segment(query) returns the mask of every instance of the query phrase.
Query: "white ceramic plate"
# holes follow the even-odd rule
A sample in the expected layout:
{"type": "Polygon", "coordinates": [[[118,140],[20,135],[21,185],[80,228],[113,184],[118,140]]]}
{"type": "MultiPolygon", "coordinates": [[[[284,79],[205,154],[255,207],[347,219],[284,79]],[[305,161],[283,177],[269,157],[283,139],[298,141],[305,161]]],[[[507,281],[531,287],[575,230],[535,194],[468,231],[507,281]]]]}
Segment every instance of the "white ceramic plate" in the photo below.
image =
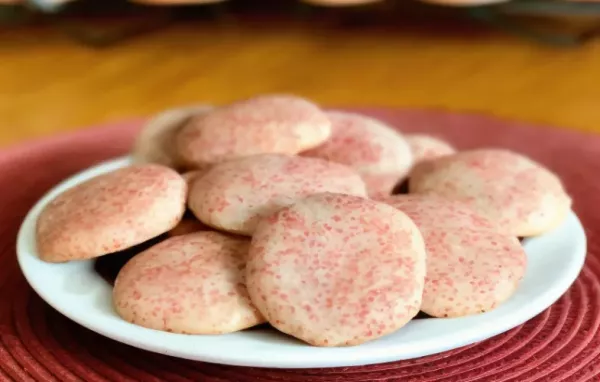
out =
{"type": "Polygon", "coordinates": [[[516,294],[508,301],[492,312],[458,319],[428,319],[414,320],[394,334],[359,346],[340,348],[318,348],[309,346],[270,329],[254,330],[219,336],[196,336],[175,334],[148,329],[131,324],[120,319],[112,308],[111,288],[93,269],[93,261],[84,261],[61,264],[50,264],[39,260],[36,253],[35,224],[41,210],[49,201],[65,190],[94,176],[128,165],[129,158],[120,158],[93,167],[67,180],[52,190],[34,206],[26,218],[19,233],[17,247],[19,264],[29,283],[46,302],[72,320],[96,332],[113,339],[143,349],[178,357],[216,363],[247,366],[292,368],[328,367],[372,364],[418,357],[456,348],[488,338],[508,330],[537,315],[559,298],[575,280],[583,265],[586,251],[586,239],[583,228],[575,214],[571,213],[563,224],[554,231],[543,236],[527,240],[525,246],[529,262],[526,274],[516,294]]]}

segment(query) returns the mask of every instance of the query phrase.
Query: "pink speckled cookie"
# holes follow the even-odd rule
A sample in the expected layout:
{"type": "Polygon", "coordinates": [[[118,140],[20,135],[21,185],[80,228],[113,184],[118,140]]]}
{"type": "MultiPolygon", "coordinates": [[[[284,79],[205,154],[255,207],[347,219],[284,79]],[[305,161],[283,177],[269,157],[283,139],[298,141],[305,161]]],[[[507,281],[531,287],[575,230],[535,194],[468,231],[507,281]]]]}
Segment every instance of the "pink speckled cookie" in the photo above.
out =
{"type": "Polygon", "coordinates": [[[390,127],[379,121],[359,114],[343,112],[328,112],[327,114],[332,124],[332,136],[328,141],[314,149],[302,153],[303,156],[316,157],[347,165],[357,170],[364,178],[369,195],[390,194],[394,186],[410,169],[413,163],[412,155],[409,147],[402,135],[390,127]]]}
{"type": "Polygon", "coordinates": [[[175,147],[175,136],[188,120],[194,116],[205,113],[211,107],[199,105],[165,111],[150,119],[142,128],[136,139],[133,149],[132,155],[135,162],[142,163],[155,163],[164,165],[169,167],[176,168],[181,165],[181,161],[178,157],[175,147]]]}
{"type": "Polygon", "coordinates": [[[461,230],[425,229],[420,227],[427,249],[427,274],[421,310],[434,317],[457,317],[492,311],[514,294],[526,270],[527,259],[524,251],[517,238],[492,232],[465,229],[461,230]]]}
{"type": "Polygon", "coordinates": [[[510,151],[497,149],[482,149],[464,152],[420,163],[412,171],[409,183],[410,193],[418,193],[433,194],[453,199],[469,202],[482,215],[499,224],[502,232],[515,236],[525,237],[541,234],[554,228],[563,221],[571,207],[571,199],[567,194],[559,178],[547,169],[524,156],[510,151]]]}
{"type": "Polygon", "coordinates": [[[346,195],[326,193],[311,196],[262,220],[253,236],[247,266],[247,288],[254,304],[274,327],[315,346],[344,346],[360,344],[396,331],[414,317],[419,311],[425,276],[425,249],[422,237],[412,220],[391,206],[363,198],[346,195]]]}
{"type": "Polygon", "coordinates": [[[433,195],[410,194],[408,195],[397,195],[378,198],[377,201],[389,204],[405,213],[414,221],[417,226],[433,227],[443,229],[454,229],[462,227],[479,231],[498,232],[500,230],[496,223],[486,218],[473,209],[468,203],[433,195]]]}
{"type": "Polygon", "coordinates": [[[184,212],[187,187],[186,183],[175,171],[160,165],[148,164],[128,167],[95,177],[64,192],[49,203],[41,213],[37,221],[36,234],[38,251],[41,259],[50,262],[63,262],[73,260],[89,259],[128,248],[146,241],[171,229],[179,222],[184,212]]]}
{"type": "Polygon", "coordinates": [[[294,154],[315,147],[328,139],[331,133],[331,125],[326,115],[314,104],[304,99],[293,96],[275,95],[257,97],[219,108],[211,112],[193,119],[184,127],[177,137],[177,143],[180,156],[190,165],[201,166],[257,154],[269,153],[294,154]]]}
{"type": "Polygon", "coordinates": [[[245,284],[245,265],[249,243],[248,239],[222,234],[215,231],[194,233],[170,238],[141,253],[128,262],[119,273],[115,282],[113,294],[114,305],[118,314],[127,321],[149,328],[171,332],[190,334],[222,334],[242,330],[264,322],[263,318],[250,301],[245,284]]]}
{"type": "Polygon", "coordinates": [[[188,199],[188,206],[202,222],[218,229],[240,234],[251,235],[259,219],[308,195],[324,192],[336,192],[361,196],[366,194],[364,183],[358,174],[347,166],[315,158],[306,158],[293,156],[272,154],[263,154],[218,164],[193,183],[188,199]]]}
{"type": "Polygon", "coordinates": [[[516,290],[525,272],[527,260],[525,253],[517,238],[499,233],[493,222],[489,221],[470,208],[468,204],[433,196],[417,195],[398,195],[386,198],[385,202],[407,214],[419,228],[425,241],[427,252],[427,273],[421,310],[434,317],[456,317],[480,313],[492,310],[508,299],[516,290]]]}
{"type": "Polygon", "coordinates": [[[455,148],[448,143],[438,138],[423,134],[409,134],[404,136],[409,145],[414,159],[414,164],[424,160],[428,160],[444,156],[453,154],[456,152],[455,148]]]}

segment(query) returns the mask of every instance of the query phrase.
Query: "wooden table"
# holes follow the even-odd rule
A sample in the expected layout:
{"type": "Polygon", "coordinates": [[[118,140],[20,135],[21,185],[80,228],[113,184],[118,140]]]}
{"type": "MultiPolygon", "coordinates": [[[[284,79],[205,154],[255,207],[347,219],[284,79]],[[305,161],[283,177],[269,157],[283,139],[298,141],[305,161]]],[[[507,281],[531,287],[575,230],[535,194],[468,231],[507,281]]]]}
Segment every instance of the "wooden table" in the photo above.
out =
{"type": "Polygon", "coordinates": [[[512,37],[489,32],[471,33],[366,30],[354,31],[287,26],[272,27],[226,26],[206,26],[199,23],[175,26],[103,49],[93,49],[77,44],[64,35],[51,29],[0,32],[0,145],[4,146],[28,139],[76,129],[89,125],[149,114],[174,106],[198,102],[221,103],[264,92],[288,92],[300,94],[327,105],[359,105],[429,107],[485,112],[507,117],[583,130],[600,132],[600,41],[575,49],[558,49],[541,46],[512,37]]]}

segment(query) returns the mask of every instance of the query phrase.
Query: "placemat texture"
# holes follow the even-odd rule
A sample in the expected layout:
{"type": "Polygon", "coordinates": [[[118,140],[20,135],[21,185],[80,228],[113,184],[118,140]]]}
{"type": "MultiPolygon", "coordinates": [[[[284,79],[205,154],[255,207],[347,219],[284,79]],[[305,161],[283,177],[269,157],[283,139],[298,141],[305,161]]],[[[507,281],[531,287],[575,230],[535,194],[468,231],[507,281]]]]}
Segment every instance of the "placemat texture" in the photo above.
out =
{"type": "Polygon", "coordinates": [[[477,115],[457,114],[436,111],[379,109],[362,111],[390,122],[405,131],[422,131],[437,134],[463,149],[490,146],[510,148],[530,155],[561,175],[574,199],[574,208],[585,226],[589,240],[586,265],[578,280],[562,298],[549,309],[520,327],[486,341],[449,352],[413,360],[361,367],[301,370],[264,369],[233,367],[181,360],[139,350],[102,337],[73,323],[49,307],[29,288],[17,266],[15,251],[15,239],[20,224],[28,210],[41,195],[62,179],[102,160],[126,153],[141,122],[121,123],[45,140],[7,150],[0,154],[0,381],[162,381],[302,381],[306,382],[339,381],[483,381],[600,381],[600,137],[550,128],[544,128],[477,115]]]}

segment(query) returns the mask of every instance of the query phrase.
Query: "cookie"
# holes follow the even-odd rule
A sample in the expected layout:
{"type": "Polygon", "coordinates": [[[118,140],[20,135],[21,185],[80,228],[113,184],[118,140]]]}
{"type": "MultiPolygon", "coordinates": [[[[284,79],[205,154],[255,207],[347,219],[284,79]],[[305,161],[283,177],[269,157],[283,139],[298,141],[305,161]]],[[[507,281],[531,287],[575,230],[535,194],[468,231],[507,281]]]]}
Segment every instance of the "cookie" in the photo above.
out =
{"type": "Polygon", "coordinates": [[[405,213],[415,222],[423,236],[427,252],[427,270],[421,310],[434,317],[458,317],[481,313],[493,310],[514,294],[526,270],[527,259],[524,250],[516,237],[499,233],[493,222],[480,215],[466,203],[435,197],[419,195],[399,195],[386,198],[385,202],[405,213]]]}
{"type": "Polygon", "coordinates": [[[341,346],[358,345],[396,331],[413,318],[419,311],[425,276],[425,247],[420,233],[411,219],[401,212],[388,205],[364,198],[339,194],[325,193],[311,196],[281,210],[261,221],[255,232],[250,248],[247,266],[247,287],[253,303],[276,329],[316,346],[341,346]]]}
{"type": "Polygon", "coordinates": [[[405,213],[420,227],[433,227],[441,229],[455,229],[458,227],[462,227],[479,231],[500,232],[500,227],[494,222],[486,218],[473,209],[468,203],[455,200],[449,199],[434,195],[411,194],[409,195],[397,195],[378,198],[377,200],[384,203],[389,204],[405,213]]]}
{"type": "Polygon", "coordinates": [[[210,110],[210,107],[200,105],[168,110],[157,115],[152,118],[143,126],[136,139],[132,152],[133,160],[137,163],[154,163],[164,165],[173,168],[177,168],[181,166],[181,161],[178,156],[175,147],[175,135],[191,117],[198,115],[210,110]]]}
{"type": "Polygon", "coordinates": [[[251,235],[260,219],[311,194],[326,192],[335,192],[362,196],[366,195],[365,186],[360,176],[347,166],[315,158],[307,158],[285,155],[263,154],[223,163],[214,166],[201,177],[194,181],[188,197],[188,205],[199,220],[212,227],[229,232],[247,235],[251,235]]]}
{"type": "Polygon", "coordinates": [[[273,95],[256,97],[218,108],[209,113],[194,118],[187,123],[177,137],[177,145],[180,156],[190,165],[203,166],[252,155],[266,153],[295,154],[314,147],[326,141],[331,133],[331,124],[325,114],[314,104],[302,98],[293,96],[273,95]]]}
{"type": "Polygon", "coordinates": [[[148,328],[176,333],[193,334],[225,334],[245,329],[264,322],[263,318],[250,301],[245,285],[245,265],[249,243],[248,239],[222,234],[214,231],[194,233],[170,238],[136,256],[125,265],[118,274],[113,291],[114,306],[118,314],[127,321],[148,328]]]}
{"type": "Polygon", "coordinates": [[[564,220],[571,207],[571,199],[566,192],[559,178],[541,165],[524,156],[507,150],[495,149],[482,149],[462,152],[418,164],[411,173],[409,187],[411,193],[431,194],[457,200],[469,202],[478,213],[499,224],[503,232],[513,236],[526,237],[542,234],[554,228],[564,220]]]}
{"type": "Polygon", "coordinates": [[[514,237],[488,231],[462,230],[421,229],[427,250],[427,274],[421,310],[434,317],[458,317],[491,311],[499,306],[515,293],[525,273],[527,261],[525,253],[518,239],[514,237]]]}
{"type": "Polygon", "coordinates": [[[421,161],[433,159],[444,156],[453,154],[457,151],[452,145],[438,138],[423,134],[407,134],[405,138],[410,147],[413,157],[415,163],[421,162],[421,161]]]}
{"type": "Polygon", "coordinates": [[[131,166],[98,176],[65,191],[49,203],[41,213],[37,221],[36,234],[38,252],[41,259],[50,262],[64,262],[74,260],[88,259],[123,250],[146,241],[171,229],[180,221],[185,209],[185,201],[187,190],[186,182],[175,171],[160,165],[148,164],[131,166]]]}
{"type": "Polygon", "coordinates": [[[372,118],[355,113],[339,112],[328,112],[327,114],[332,124],[332,136],[327,142],[313,149],[302,153],[303,156],[320,158],[350,166],[359,172],[364,178],[369,195],[390,194],[395,184],[408,173],[413,163],[412,155],[408,144],[401,134],[383,123],[372,118]]]}

